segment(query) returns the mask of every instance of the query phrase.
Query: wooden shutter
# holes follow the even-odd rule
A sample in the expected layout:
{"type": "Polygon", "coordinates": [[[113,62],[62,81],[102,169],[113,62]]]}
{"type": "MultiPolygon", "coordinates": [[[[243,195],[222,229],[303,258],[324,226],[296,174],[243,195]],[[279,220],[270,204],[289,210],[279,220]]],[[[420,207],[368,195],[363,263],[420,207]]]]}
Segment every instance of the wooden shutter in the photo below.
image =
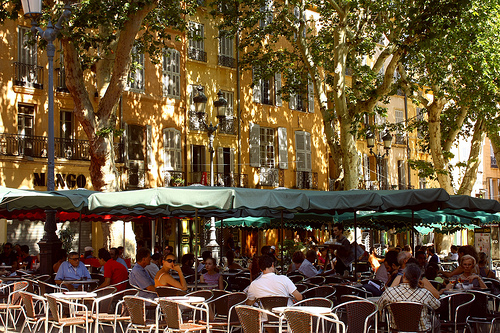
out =
{"type": "Polygon", "coordinates": [[[275,73],[275,82],[274,86],[275,90],[275,96],[276,106],[282,106],[282,99],[280,89],[281,91],[281,73],[275,73]]]}
{"type": "Polygon", "coordinates": [[[282,127],[278,127],[278,138],[279,168],[282,169],[288,169],[288,155],[287,136],[287,132],[286,128],[282,127]]]}
{"type": "Polygon", "coordinates": [[[314,113],[314,86],[312,80],[308,79],[308,109],[310,113],[314,113]]]}
{"type": "Polygon", "coordinates": [[[218,147],[217,150],[217,172],[219,173],[223,173],[224,171],[224,148],[222,147],[218,147]]]}
{"type": "Polygon", "coordinates": [[[252,123],[249,124],[250,128],[250,138],[249,136],[250,149],[249,154],[250,152],[250,166],[253,167],[259,167],[260,163],[259,164],[260,158],[260,126],[256,124],[252,123]]]}
{"type": "Polygon", "coordinates": [[[253,101],[256,103],[261,103],[261,84],[262,80],[260,78],[257,83],[256,81],[255,83],[255,73],[256,69],[253,69],[252,74],[254,76],[252,76],[254,84],[252,90],[253,88],[253,101]]]}
{"type": "Polygon", "coordinates": [[[230,148],[230,170],[233,174],[235,171],[235,165],[234,161],[235,155],[235,150],[234,148],[230,148]]]}
{"type": "Polygon", "coordinates": [[[152,126],[150,125],[146,125],[146,141],[147,161],[147,166],[148,170],[153,170],[155,166],[155,160],[153,155],[152,142],[152,126]]]}

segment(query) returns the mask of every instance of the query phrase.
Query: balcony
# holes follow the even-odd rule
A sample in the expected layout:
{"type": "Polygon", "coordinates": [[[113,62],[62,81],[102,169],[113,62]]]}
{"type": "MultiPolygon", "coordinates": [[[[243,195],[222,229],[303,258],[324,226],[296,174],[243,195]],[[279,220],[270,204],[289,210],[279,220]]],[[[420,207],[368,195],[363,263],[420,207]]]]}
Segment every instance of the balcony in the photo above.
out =
{"type": "Polygon", "coordinates": [[[205,51],[198,49],[193,48],[189,48],[188,51],[188,58],[194,60],[203,62],[207,62],[207,54],[205,51]]]}
{"type": "Polygon", "coordinates": [[[219,134],[226,134],[235,135],[237,134],[236,121],[238,119],[232,116],[229,116],[225,118],[219,118],[218,129],[219,134]]]}
{"type": "Polygon", "coordinates": [[[203,124],[203,122],[204,120],[206,124],[206,118],[202,120],[199,119],[198,114],[194,111],[190,111],[188,112],[189,126],[189,130],[193,130],[206,131],[206,129],[203,124]]]}
{"type": "Polygon", "coordinates": [[[395,139],[394,144],[401,145],[406,145],[406,140],[405,135],[400,134],[396,134],[398,135],[395,135],[395,139]]]}
{"type": "MultiPolygon", "coordinates": [[[[28,136],[13,134],[8,134],[4,133],[0,135],[0,155],[9,156],[14,156],[40,158],[47,158],[47,144],[48,138],[43,136],[28,136]]],[[[71,160],[79,160],[90,161],[90,144],[88,140],[80,140],[59,138],[55,138],[55,157],[71,160]]],[[[123,162],[123,144],[114,143],[116,162],[123,162]]]]}
{"type": "Polygon", "coordinates": [[[185,173],[182,171],[164,171],[164,186],[167,187],[172,187],[183,186],[187,185],[185,179],[186,181],[185,173]]]}
{"type": "MultiPolygon", "coordinates": [[[[248,174],[224,173],[214,173],[214,186],[223,187],[248,187],[248,174]]],[[[210,185],[210,172],[201,171],[199,172],[191,172],[190,175],[191,180],[190,184],[197,184],[210,185]]]]}
{"type": "Polygon", "coordinates": [[[231,68],[236,68],[236,60],[235,58],[223,55],[219,55],[218,58],[218,65],[231,68]]]}
{"type": "Polygon", "coordinates": [[[296,171],[296,188],[301,189],[318,189],[318,173],[316,172],[302,171],[296,171]]]}
{"type": "Polygon", "coordinates": [[[280,187],[284,187],[284,170],[273,168],[260,167],[259,180],[259,185],[262,186],[280,187]]]}
{"type": "Polygon", "coordinates": [[[34,88],[39,89],[43,89],[43,84],[44,74],[43,67],[35,65],[28,64],[17,62],[14,63],[15,68],[15,72],[14,85],[17,86],[34,88]]]}

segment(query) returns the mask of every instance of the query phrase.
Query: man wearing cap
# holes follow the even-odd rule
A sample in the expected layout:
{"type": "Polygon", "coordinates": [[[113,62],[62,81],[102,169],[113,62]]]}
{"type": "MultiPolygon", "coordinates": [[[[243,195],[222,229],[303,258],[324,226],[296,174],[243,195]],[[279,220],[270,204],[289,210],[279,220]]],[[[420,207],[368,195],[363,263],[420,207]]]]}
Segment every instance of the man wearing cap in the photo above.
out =
{"type": "MultiPolygon", "coordinates": [[[[68,256],[68,261],[63,262],[60,266],[54,279],[56,284],[60,284],[64,281],[70,281],[86,279],[90,279],[91,277],[86,267],[80,260],[79,254],[75,252],[71,252],[68,256]]],[[[71,291],[75,290],[79,287],[78,285],[68,284],[63,284],[71,291]]]]}
{"type": "Polygon", "coordinates": [[[95,273],[100,269],[101,265],[98,259],[93,256],[94,249],[90,246],[86,246],[84,250],[85,250],[84,255],[82,260],[83,264],[92,266],[92,272],[95,273]]]}

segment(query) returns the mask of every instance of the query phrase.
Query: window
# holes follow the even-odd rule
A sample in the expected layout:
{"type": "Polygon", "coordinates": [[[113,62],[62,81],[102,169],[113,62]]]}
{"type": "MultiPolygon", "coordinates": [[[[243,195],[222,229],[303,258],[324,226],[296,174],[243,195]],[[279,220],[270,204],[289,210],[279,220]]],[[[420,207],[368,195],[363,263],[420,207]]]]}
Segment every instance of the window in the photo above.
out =
{"type": "Polygon", "coordinates": [[[263,28],[270,24],[272,22],[273,16],[273,11],[272,7],[273,5],[273,1],[271,0],[265,0],[265,4],[260,9],[260,11],[262,15],[262,17],[259,22],[260,27],[263,28]]]}
{"type": "Polygon", "coordinates": [[[277,106],[281,106],[281,97],[279,92],[281,88],[281,75],[276,73],[273,77],[264,79],[256,79],[260,68],[254,68],[253,73],[254,86],[253,87],[253,98],[254,102],[269,105],[274,105],[275,101],[277,106]]]}
{"type": "Polygon", "coordinates": [[[163,87],[163,95],[169,97],[180,98],[180,87],[181,83],[180,70],[180,55],[179,51],[173,49],[169,49],[164,51],[163,58],[163,71],[162,75],[163,87]]]}
{"type": "MultiPolygon", "coordinates": [[[[395,110],[395,123],[398,125],[403,125],[405,124],[405,120],[404,111],[400,110],[395,110]]],[[[395,143],[398,144],[405,144],[405,137],[403,133],[400,132],[396,134],[395,143]]]]}
{"type": "Polygon", "coordinates": [[[206,54],[204,50],[204,25],[196,22],[191,21],[189,24],[189,42],[188,55],[189,59],[206,62],[207,61],[206,54]]]}
{"type": "Polygon", "coordinates": [[[274,168],[275,164],[275,130],[271,128],[260,127],[260,153],[259,164],[263,167],[274,168]]]}
{"type": "Polygon", "coordinates": [[[200,183],[204,185],[209,185],[209,179],[208,181],[209,176],[206,171],[207,170],[206,166],[206,147],[201,145],[191,145],[191,172],[192,170],[191,179],[191,183],[200,183]]]}
{"type": "Polygon", "coordinates": [[[226,100],[227,101],[226,114],[227,117],[232,117],[234,114],[234,109],[233,92],[223,91],[221,91],[223,95],[223,96],[226,100]]]}
{"type": "Polygon", "coordinates": [[[74,137],[73,132],[74,134],[74,119],[72,111],[60,111],[60,150],[59,154],[70,160],[73,155],[73,146],[72,141],[74,137]]]}
{"type": "Polygon", "coordinates": [[[145,163],[144,165],[145,155],[144,151],[145,145],[145,127],[138,125],[126,125],[126,132],[124,136],[126,139],[126,152],[128,160],[127,167],[128,165],[128,184],[130,188],[141,188],[145,186],[145,163]]]}
{"type": "Polygon", "coordinates": [[[490,141],[490,158],[491,162],[490,167],[493,168],[498,168],[498,166],[497,161],[495,156],[493,147],[490,141]]]}
{"type": "Polygon", "coordinates": [[[132,61],[128,79],[128,88],[132,90],[144,91],[144,53],[139,54],[135,46],[132,51],[132,61]]]}
{"type": "Polygon", "coordinates": [[[30,31],[30,28],[24,27],[19,27],[18,34],[18,61],[15,65],[16,76],[15,81],[16,85],[31,87],[41,89],[43,88],[42,68],[37,65],[37,43],[33,41],[32,37],[30,37],[26,34],[30,31]]]}
{"type": "Polygon", "coordinates": [[[168,128],[163,130],[164,154],[164,169],[168,171],[182,171],[182,160],[181,137],[181,133],[179,130],[172,128],[168,128]]]}
{"type": "Polygon", "coordinates": [[[401,190],[406,189],[406,171],[405,162],[402,160],[398,160],[398,188],[401,190]]]}
{"type": "MultiPolygon", "coordinates": [[[[307,95],[303,93],[294,93],[290,94],[289,107],[292,110],[314,113],[314,88],[312,80],[308,79],[307,91],[307,95]]],[[[300,81],[298,84],[301,85],[300,81]]]]}
{"type": "Polygon", "coordinates": [[[18,104],[18,128],[19,142],[18,151],[19,155],[33,155],[33,145],[32,138],[34,135],[34,113],[35,109],[33,105],[26,105],[18,104]]]}
{"type": "Polygon", "coordinates": [[[234,56],[234,38],[228,35],[226,31],[219,31],[219,59],[218,64],[222,66],[234,68],[236,64],[234,56]]]}
{"type": "Polygon", "coordinates": [[[296,171],[312,171],[311,154],[311,137],[310,133],[302,131],[296,131],[295,134],[296,158],[296,171]]]}

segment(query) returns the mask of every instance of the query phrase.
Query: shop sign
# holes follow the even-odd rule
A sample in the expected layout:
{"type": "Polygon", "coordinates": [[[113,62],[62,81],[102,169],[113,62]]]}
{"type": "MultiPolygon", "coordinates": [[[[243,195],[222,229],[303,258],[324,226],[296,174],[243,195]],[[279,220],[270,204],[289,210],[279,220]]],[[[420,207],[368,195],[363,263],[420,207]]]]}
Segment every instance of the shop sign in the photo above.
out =
{"type": "MultiPolygon", "coordinates": [[[[65,188],[85,188],[86,184],[86,179],[85,175],[81,174],[77,176],[78,175],[72,174],[56,174],[55,177],[56,187],[65,188]]],[[[34,186],[46,186],[46,173],[34,173],[34,186]]]]}

